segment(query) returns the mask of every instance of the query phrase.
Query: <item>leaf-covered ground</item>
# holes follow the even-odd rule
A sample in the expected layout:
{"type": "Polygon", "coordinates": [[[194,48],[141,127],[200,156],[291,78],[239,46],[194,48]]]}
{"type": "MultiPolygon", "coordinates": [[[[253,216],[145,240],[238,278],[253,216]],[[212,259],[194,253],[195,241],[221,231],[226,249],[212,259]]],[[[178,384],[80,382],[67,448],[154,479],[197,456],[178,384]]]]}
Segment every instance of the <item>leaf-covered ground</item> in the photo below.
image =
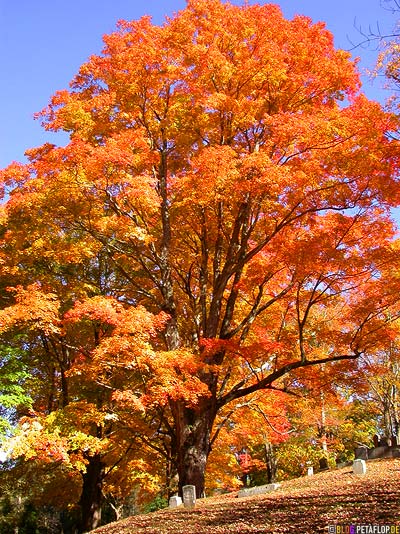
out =
{"type": "Polygon", "coordinates": [[[96,534],[190,534],[269,533],[305,533],[310,534],[328,532],[327,525],[340,524],[400,524],[400,458],[368,461],[366,475],[354,475],[351,467],[319,473],[311,477],[305,477],[283,483],[279,489],[272,493],[239,499],[236,493],[197,501],[194,511],[181,508],[170,510],[168,509],[146,515],[134,516],[119,522],[107,525],[96,530],[96,534]]]}

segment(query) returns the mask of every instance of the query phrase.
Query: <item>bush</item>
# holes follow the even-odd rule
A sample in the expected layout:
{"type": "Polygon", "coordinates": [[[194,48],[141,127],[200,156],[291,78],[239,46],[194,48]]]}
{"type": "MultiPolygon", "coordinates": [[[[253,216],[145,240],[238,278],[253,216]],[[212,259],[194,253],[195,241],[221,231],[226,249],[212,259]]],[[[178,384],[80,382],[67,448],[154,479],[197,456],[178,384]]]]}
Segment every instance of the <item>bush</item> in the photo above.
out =
{"type": "Polygon", "coordinates": [[[149,503],[144,507],[144,513],[147,513],[154,512],[161,509],[168,507],[168,501],[164,496],[158,495],[149,503]]]}

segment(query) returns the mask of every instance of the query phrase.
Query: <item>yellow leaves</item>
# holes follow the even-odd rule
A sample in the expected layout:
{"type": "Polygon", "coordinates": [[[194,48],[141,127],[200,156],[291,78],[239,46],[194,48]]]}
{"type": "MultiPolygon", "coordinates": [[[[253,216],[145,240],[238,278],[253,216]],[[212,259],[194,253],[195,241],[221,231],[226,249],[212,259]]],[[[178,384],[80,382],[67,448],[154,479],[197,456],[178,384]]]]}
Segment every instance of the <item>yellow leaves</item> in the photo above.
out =
{"type": "Polygon", "coordinates": [[[15,459],[22,456],[27,460],[35,459],[46,463],[61,462],[69,462],[67,451],[67,442],[65,438],[61,436],[58,430],[53,431],[48,431],[39,419],[33,419],[22,424],[16,434],[7,444],[8,454],[15,459]]]}
{"type": "Polygon", "coordinates": [[[398,92],[397,90],[400,79],[400,43],[397,30],[392,37],[388,40],[381,39],[380,46],[381,44],[381,50],[376,65],[374,74],[377,76],[383,73],[387,79],[387,84],[390,88],[395,89],[395,93],[389,98],[389,106],[398,116],[399,103],[398,92]]]}
{"type": "Polygon", "coordinates": [[[46,417],[46,426],[50,429],[58,430],[62,431],[63,435],[68,435],[69,433],[80,432],[89,435],[94,427],[104,427],[107,419],[107,412],[98,408],[94,403],[86,400],[72,401],[65,408],[56,410],[46,417]]]}
{"type": "Polygon", "coordinates": [[[80,137],[84,139],[88,138],[91,135],[94,124],[94,122],[90,112],[86,111],[81,103],[76,101],[72,101],[67,104],[64,107],[60,112],[60,119],[63,125],[63,129],[70,131],[79,132],[80,137]]]}
{"type": "Polygon", "coordinates": [[[240,480],[242,473],[240,465],[235,456],[233,447],[227,437],[232,431],[226,428],[222,429],[220,438],[217,443],[212,449],[207,463],[206,480],[206,486],[209,491],[217,490],[232,491],[239,489],[242,484],[240,480]]]}
{"type": "Polygon", "coordinates": [[[7,209],[5,205],[3,204],[1,205],[0,206],[0,226],[4,226],[7,222],[7,209]]]}
{"type": "Polygon", "coordinates": [[[93,429],[97,427],[103,427],[107,420],[107,413],[99,411],[94,404],[83,401],[70,403],[66,408],[54,411],[49,416],[28,418],[17,428],[15,435],[7,443],[8,454],[14,459],[22,457],[27,461],[32,460],[47,463],[61,464],[66,468],[84,472],[88,461],[89,457],[106,452],[110,446],[109,439],[93,435],[93,429]]]}
{"type": "Polygon", "coordinates": [[[36,114],[36,118],[43,117],[51,117],[51,121],[42,122],[47,129],[56,130],[62,130],[78,133],[84,139],[90,137],[94,124],[94,122],[90,113],[85,107],[84,103],[75,98],[73,94],[65,90],[59,91],[53,97],[51,105],[40,113],[36,114]]]}

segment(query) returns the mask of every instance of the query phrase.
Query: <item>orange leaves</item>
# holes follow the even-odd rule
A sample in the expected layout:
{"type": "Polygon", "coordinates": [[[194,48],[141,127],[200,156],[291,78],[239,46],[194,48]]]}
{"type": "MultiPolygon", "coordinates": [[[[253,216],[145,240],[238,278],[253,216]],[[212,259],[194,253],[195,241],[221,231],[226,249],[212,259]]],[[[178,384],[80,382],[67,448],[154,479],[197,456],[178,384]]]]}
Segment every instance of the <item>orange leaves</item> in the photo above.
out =
{"type": "Polygon", "coordinates": [[[75,79],[73,93],[59,92],[48,109],[43,112],[49,128],[65,128],[84,139],[103,140],[128,127],[132,131],[145,126],[152,148],[161,148],[165,142],[178,154],[186,158],[185,152],[207,140],[213,144],[230,144],[242,136],[240,145],[245,144],[243,136],[265,138],[264,121],[268,115],[295,111],[308,106],[321,108],[334,101],[340,92],[351,95],[358,86],[357,75],[346,54],[334,50],[331,36],[321,24],[314,25],[305,17],[297,17],[291,21],[285,20],[278,7],[270,5],[241,7],[219,2],[194,2],[161,27],[154,26],[148,17],[132,22],[120,22],[118,31],[104,38],[106,45],[102,56],[93,56],[75,79]]]}
{"type": "Polygon", "coordinates": [[[55,294],[43,292],[38,284],[32,284],[25,289],[20,286],[16,288],[10,288],[10,291],[15,292],[15,304],[0,311],[0,330],[3,332],[13,328],[22,328],[26,325],[30,330],[41,331],[46,335],[61,334],[63,333],[59,312],[59,303],[55,294]]]}
{"type": "Polygon", "coordinates": [[[216,433],[216,439],[211,452],[207,468],[207,487],[214,489],[238,488],[242,483],[239,479],[247,472],[259,469],[265,473],[265,449],[267,444],[277,444],[285,441],[289,438],[291,427],[286,409],[287,401],[286,396],[278,392],[269,391],[250,396],[245,401],[238,401],[224,408],[220,412],[215,425],[216,433]]]}
{"type": "Polygon", "coordinates": [[[112,393],[112,401],[115,401],[119,408],[124,410],[128,410],[131,412],[145,412],[145,406],[143,402],[140,397],[131,390],[117,390],[112,393]]]}
{"type": "MultiPolygon", "coordinates": [[[[84,325],[88,321],[92,323],[96,339],[88,359],[78,359],[70,372],[71,377],[84,375],[86,379],[95,381],[99,379],[104,385],[113,389],[126,389],[126,372],[135,377],[142,389],[140,376],[145,376],[156,354],[150,343],[152,337],[158,335],[158,331],[162,329],[166,318],[164,314],[154,316],[141,307],[125,307],[113,298],[99,297],[95,297],[76,304],[74,308],[66,314],[66,324],[84,325]]],[[[85,351],[90,346],[86,341],[85,351]]]]}
{"type": "Polygon", "coordinates": [[[289,176],[285,168],[277,166],[271,159],[267,151],[255,152],[238,157],[237,152],[228,146],[206,147],[191,160],[191,171],[185,173],[175,185],[179,203],[183,206],[187,204],[202,207],[210,207],[229,198],[232,203],[237,203],[243,200],[247,194],[257,196],[261,195],[269,198],[265,202],[265,208],[271,211],[279,209],[278,196],[284,187],[289,184],[293,176],[289,176]]]}
{"type": "Polygon", "coordinates": [[[201,371],[203,364],[192,352],[182,349],[167,352],[155,349],[156,339],[168,318],[165,314],[153,315],[141,307],[124,307],[112,298],[94,297],[76,304],[65,316],[65,324],[73,323],[77,324],[89,320],[94,323],[99,333],[98,343],[94,348],[89,359],[77,360],[68,375],[99,382],[112,390],[111,399],[124,410],[129,407],[136,411],[142,411],[145,406],[165,405],[169,399],[182,400],[191,405],[195,404],[199,396],[208,396],[208,390],[197,376],[201,371]]]}
{"type": "Polygon", "coordinates": [[[158,404],[163,405],[167,404],[169,400],[178,401],[183,401],[188,406],[195,407],[199,399],[209,397],[209,392],[208,387],[201,380],[199,376],[205,368],[200,360],[189,350],[181,349],[157,354],[151,365],[152,374],[148,384],[149,388],[149,394],[145,395],[146,403],[156,405],[158,404]]]}
{"type": "Polygon", "coordinates": [[[65,314],[65,320],[68,322],[76,322],[83,318],[87,318],[93,321],[110,325],[115,327],[118,323],[119,318],[118,316],[122,311],[122,305],[113,299],[97,296],[75,304],[73,308],[65,314]]]}
{"type": "MultiPolygon", "coordinates": [[[[196,57],[196,62],[200,64],[200,69],[196,69],[197,79],[191,87],[192,92],[200,91],[206,87],[213,93],[212,83],[221,94],[226,92],[235,98],[239,109],[248,115],[248,120],[254,120],[260,112],[260,107],[268,102],[270,111],[288,106],[292,109],[298,105],[312,99],[316,102],[320,99],[333,97],[337,89],[347,86],[349,93],[358,88],[358,80],[348,59],[348,55],[340,51],[334,52],[332,35],[320,24],[313,25],[307,17],[296,17],[291,21],[284,20],[278,7],[273,5],[240,7],[218,2],[192,2],[182,14],[189,24],[195,18],[195,24],[199,29],[195,39],[194,53],[198,53],[200,57],[196,57]],[[254,98],[246,99],[243,89],[254,98]],[[327,93],[319,93],[322,86],[327,93]],[[312,48],[314,54],[309,53],[312,48]],[[286,94],[292,97],[287,99],[286,94]],[[213,15],[209,16],[211,10],[213,15]]],[[[223,108],[218,105],[215,109],[233,112],[233,107],[226,107],[224,102],[223,108]]]]}
{"type": "Polygon", "coordinates": [[[4,193],[6,188],[9,190],[14,188],[17,184],[18,185],[22,184],[29,179],[31,175],[29,167],[20,163],[13,162],[5,169],[0,170],[0,175],[1,193],[3,198],[4,193]]]}
{"type": "Polygon", "coordinates": [[[288,183],[290,179],[285,169],[277,167],[266,150],[261,152],[257,151],[243,156],[240,161],[239,171],[240,177],[238,185],[243,194],[249,194],[257,196],[261,195],[265,195],[268,199],[266,206],[272,212],[278,208],[278,196],[288,183]]]}

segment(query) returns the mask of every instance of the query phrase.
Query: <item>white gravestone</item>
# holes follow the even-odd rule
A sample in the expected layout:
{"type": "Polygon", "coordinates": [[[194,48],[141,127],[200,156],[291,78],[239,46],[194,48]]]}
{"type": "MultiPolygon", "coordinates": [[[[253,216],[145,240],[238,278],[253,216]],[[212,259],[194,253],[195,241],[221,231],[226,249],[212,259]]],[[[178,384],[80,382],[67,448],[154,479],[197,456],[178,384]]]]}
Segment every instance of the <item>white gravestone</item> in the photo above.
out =
{"type": "Polygon", "coordinates": [[[313,466],[309,467],[307,469],[307,475],[309,476],[313,476],[314,472],[313,470],[313,466]]]}
{"type": "Polygon", "coordinates": [[[266,485],[243,489],[238,492],[238,496],[239,498],[254,495],[262,494],[277,490],[280,486],[280,484],[276,483],[272,483],[266,485]]]}
{"type": "Polygon", "coordinates": [[[193,508],[195,507],[196,499],[196,489],[194,485],[185,485],[187,486],[183,486],[182,490],[183,496],[183,501],[185,508],[193,508]]]}
{"type": "Polygon", "coordinates": [[[180,496],[172,496],[169,501],[169,506],[170,508],[174,508],[179,506],[182,505],[182,500],[180,496]]]}
{"type": "Polygon", "coordinates": [[[353,464],[353,473],[359,475],[366,474],[367,469],[365,460],[361,459],[356,459],[353,464]]]}

